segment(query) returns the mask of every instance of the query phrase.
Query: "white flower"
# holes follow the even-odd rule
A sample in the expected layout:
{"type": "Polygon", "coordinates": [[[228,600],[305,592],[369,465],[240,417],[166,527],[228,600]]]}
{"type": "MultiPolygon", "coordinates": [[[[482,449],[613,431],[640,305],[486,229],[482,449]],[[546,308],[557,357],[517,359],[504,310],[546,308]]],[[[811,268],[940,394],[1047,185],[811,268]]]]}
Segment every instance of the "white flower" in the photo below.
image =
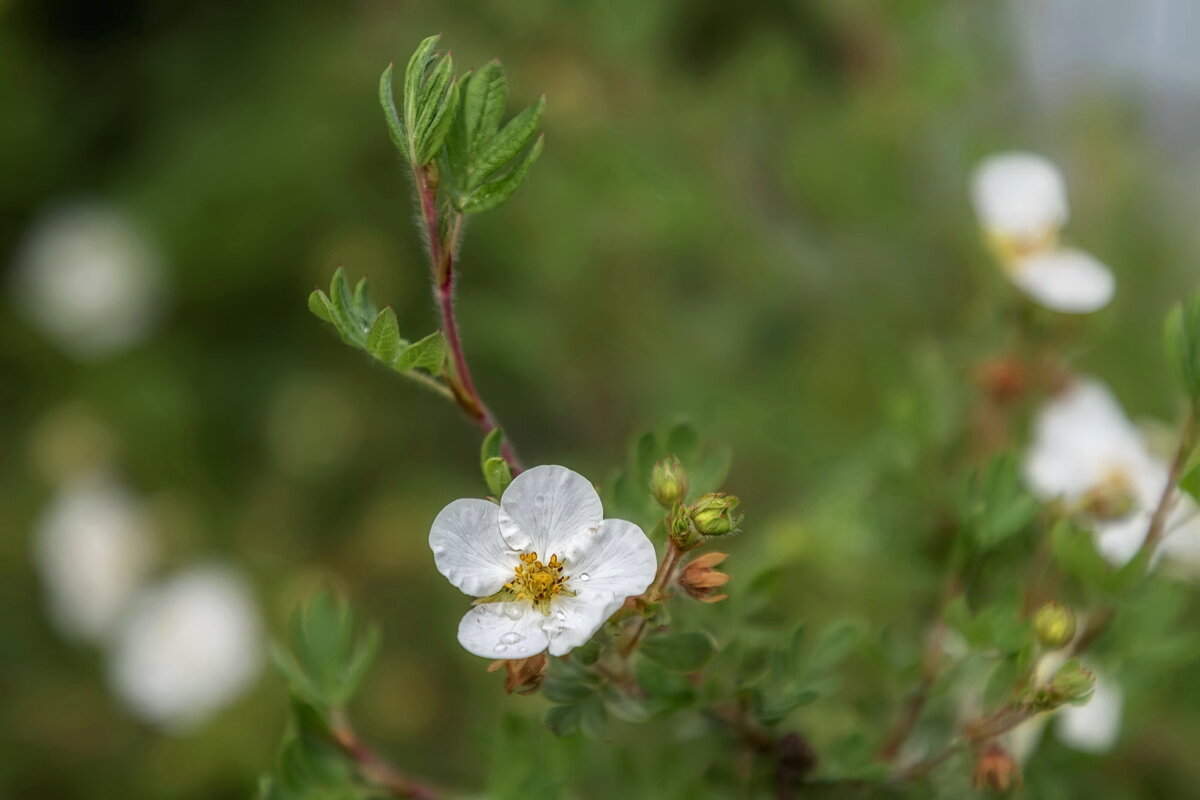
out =
{"type": "Polygon", "coordinates": [[[152,560],[154,545],[147,516],[138,500],[114,479],[96,472],[72,480],[59,491],[36,526],[33,545],[34,559],[42,580],[52,620],[68,635],[95,642],[103,641],[110,635],[127,603],[145,576],[152,560]]]}
{"type": "MultiPolygon", "coordinates": [[[[1099,551],[1111,562],[1121,566],[1134,556],[1143,543],[1152,516],[1168,480],[1166,464],[1150,452],[1142,435],[1126,416],[1111,392],[1098,381],[1082,378],[1045,404],[1035,420],[1034,439],[1024,462],[1025,479],[1033,492],[1045,500],[1061,500],[1086,510],[1096,510],[1092,521],[1099,551]]],[[[1168,523],[1168,541],[1183,542],[1181,537],[1192,533],[1179,527],[1195,508],[1187,501],[1178,503],[1168,523]]]]}
{"type": "Polygon", "coordinates": [[[1045,157],[1025,152],[1006,152],[986,158],[974,171],[971,182],[971,198],[981,225],[990,235],[1020,241],[1037,241],[1054,235],[1068,219],[1068,203],[1064,179],[1056,166],[1045,157]]]}
{"type": "Polygon", "coordinates": [[[1031,298],[1045,307],[1064,313],[1083,314],[1095,312],[1108,304],[1114,294],[1115,280],[1111,271],[1094,257],[1078,249],[1059,246],[1059,231],[1068,219],[1068,204],[1063,177],[1055,165],[1041,156],[1022,152],[1008,152],[986,158],[975,171],[971,183],[971,196],[977,217],[997,255],[1014,283],[1031,298]]]}
{"type": "Polygon", "coordinates": [[[164,279],[159,256],[131,220],[114,209],[99,204],[82,203],[53,210],[42,218],[27,237],[14,265],[16,297],[23,311],[64,349],[80,359],[92,359],[115,353],[143,339],[161,312],[164,279]]]}
{"type": "Polygon", "coordinates": [[[438,570],[461,592],[489,600],[474,606],[460,621],[458,640],[470,653],[489,658],[520,659],[548,650],[557,657],[585,643],[622,604],[626,598],[643,593],[655,577],[657,561],[654,547],[638,525],[622,520],[604,519],[600,498],[586,478],[561,466],[539,466],[519,474],[505,491],[499,504],[479,499],[457,499],[442,510],[432,525],[429,540],[438,570]]]}
{"type": "Polygon", "coordinates": [[[1075,248],[1057,247],[1052,249],[1035,251],[1027,255],[1016,257],[1009,266],[1012,281],[1029,296],[1047,308],[1064,313],[1083,314],[1095,312],[1109,304],[1115,292],[1115,278],[1108,268],[1089,254],[1075,248]]]}
{"type": "Polygon", "coordinates": [[[242,579],[226,568],[210,565],[190,569],[145,591],[135,600],[118,633],[110,656],[109,677],[112,688],[136,716],[167,730],[180,731],[193,727],[236,698],[255,678],[261,665],[263,644],[259,617],[252,595],[242,579]]]}
{"type": "Polygon", "coordinates": [[[1116,743],[1120,733],[1123,703],[1123,693],[1119,685],[1109,679],[1096,674],[1095,690],[1087,703],[1081,706],[1066,705],[1057,712],[1056,734],[1059,741],[1075,750],[1098,754],[1111,750],[1116,743]]]}

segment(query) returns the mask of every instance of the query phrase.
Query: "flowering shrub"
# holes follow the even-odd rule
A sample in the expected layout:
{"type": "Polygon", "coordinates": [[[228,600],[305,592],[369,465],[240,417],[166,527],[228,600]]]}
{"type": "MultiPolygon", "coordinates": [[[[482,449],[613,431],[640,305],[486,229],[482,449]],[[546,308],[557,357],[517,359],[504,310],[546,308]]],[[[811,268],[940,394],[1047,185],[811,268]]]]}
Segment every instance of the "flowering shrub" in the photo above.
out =
{"type": "MultiPolygon", "coordinates": [[[[381,77],[380,96],[388,132],[411,173],[440,321],[438,331],[408,339],[393,308],[375,306],[365,278],[352,286],[341,267],[308,304],[352,348],[457,405],[481,433],[480,497],[452,500],[428,524],[431,565],[472,601],[457,630],[460,645],[506,677],[494,687],[545,705],[544,725],[558,737],[589,737],[592,747],[612,749],[634,785],[644,755],[681,796],[942,797],[1016,789],[1048,720],[1068,746],[1103,753],[1119,736],[1123,692],[1115,670],[1095,671],[1164,580],[1191,576],[1200,547],[1199,477],[1193,465],[1200,386],[1200,299],[1180,307],[1169,317],[1166,338],[1188,400],[1172,455],[1162,458],[1101,381],[1075,372],[1068,343],[1054,338],[1055,314],[1090,315],[1114,297],[1114,275],[1096,259],[1059,241],[1068,218],[1067,185],[1055,166],[1041,157],[1016,152],[986,159],[971,182],[970,193],[989,252],[1023,296],[1045,308],[1026,306],[1012,319],[1014,346],[981,359],[970,397],[973,414],[931,449],[936,459],[881,457],[877,470],[885,480],[932,499],[946,576],[916,660],[900,664],[884,635],[871,641],[856,622],[833,623],[811,637],[801,622],[803,609],[770,606],[767,582],[806,580],[795,572],[763,570],[751,581],[731,580],[721,542],[755,527],[738,497],[721,490],[728,461],[685,422],[640,438],[620,475],[599,485],[563,465],[526,466],[475,382],[456,316],[457,262],[469,219],[510,199],[542,152],[542,98],[505,122],[507,86],[498,62],[461,74],[433,36],[419,45],[396,88],[391,66],[381,77]],[[860,714],[831,710],[801,723],[800,710],[826,698],[853,650],[869,650],[896,682],[872,697],[871,726],[846,730],[860,714]],[[934,489],[919,470],[952,472],[953,491],[934,489]],[[646,726],[647,734],[615,733],[627,725],[646,726]]],[[[263,781],[263,798],[472,796],[474,787],[442,787],[417,775],[419,765],[396,766],[363,740],[352,721],[349,705],[379,643],[376,629],[360,632],[344,599],[322,591],[300,610],[273,656],[293,695],[293,713],[277,772],[263,781]]],[[[487,796],[588,796],[586,789],[557,782],[524,745],[538,734],[516,729],[502,731],[487,796]]],[[[453,631],[429,629],[426,637],[453,637],[453,631]]]]}

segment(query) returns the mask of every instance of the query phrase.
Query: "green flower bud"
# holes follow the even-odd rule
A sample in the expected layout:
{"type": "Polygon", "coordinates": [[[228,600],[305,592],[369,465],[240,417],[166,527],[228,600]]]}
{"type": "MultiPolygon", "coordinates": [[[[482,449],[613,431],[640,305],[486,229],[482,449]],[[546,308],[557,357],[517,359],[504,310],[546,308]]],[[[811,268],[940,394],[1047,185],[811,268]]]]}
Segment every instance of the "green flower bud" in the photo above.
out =
{"type": "Polygon", "coordinates": [[[1080,705],[1086,702],[1091,696],[1095,687],[1095,678],[1092,672],[1080,666],[1077,660],[1073,659],[1062,666],[1056,674],[1051,683],[1051,691],[1061,703],[1068,703],[1080,705]]]}
{"type": "Polygon", "coordinates": [[[653,468],[650,483],[651,491],[655,499],[663,508],[670,509],[683,500],[688,490],[688,479],[686,473],[679,460],[675,455],[657,462],[653,468]]]}
{"type": "Polygon", "coordinates": [[[1059,603],[1052,602],[1044,605],[1036,612],[1033,622],[1034,631],[1038,640],[1043,646],[1053,649],[1061,648],[1073,640],[1076,632],[1076,618],[1074,612],[1068,607],[1059,603]]]}
{"type": "Polygon", "coordinates": [[[690,517],[697,531],[706,536],[721,536],[735,532],[743,516],[734,513],[740,501],[737,497],[723,493],[711,493],[702,496],[689,510],[690,517]]]}

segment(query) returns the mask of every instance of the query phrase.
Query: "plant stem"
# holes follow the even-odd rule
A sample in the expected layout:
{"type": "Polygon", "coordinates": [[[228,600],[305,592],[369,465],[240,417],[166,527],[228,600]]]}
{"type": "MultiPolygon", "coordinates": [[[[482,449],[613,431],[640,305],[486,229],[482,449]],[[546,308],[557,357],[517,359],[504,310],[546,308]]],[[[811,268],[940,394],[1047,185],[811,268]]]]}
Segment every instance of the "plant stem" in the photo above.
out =
{"type": "Polygon", "coordinates": [[[1179,444],[1169,469],[1167,481],[1153,514],[1149,528],[1138,555],[1153,556],[1154,551],[1162,540],[1169,514],[1175,503],[1177,486],[1194,448],[1197,430],[1197,415],[1195,405],[1189,412],[1180,436],[1179,444]]]}
{"type": "MultiPolygon", "coordinates": [[[[446,381],[455,402],[486,434],[499,427],[499,422],[484,401],[476,386],[466,358],[455,313],[455,275],[454,264],[463,224],[463,214],[454,212],[446,233],[442,234],[442,221],[437,208],[437,188],[429,167],[414,168],[414,181],[417,187],[420,210],[425,227],[425,236],[429,254],[441,327],[450,355],[451,364],[446,376],[446,381]]],[[[501,447],[501,453],[514,475],[524,468],[506,435],[501,447]]]]}
{"type": "Polygon", "coordinates": [[[394,797],[415,800],[436,800],[442,794],[430,786],[402,773],[373,750],[360,738],[344,712],[335,711],[330,730],[335,743],[345,754],[357,764],[364,777],[383,788],[394,797]]]}
{"type": "MultiPolygon", "coordinates": [[[[656,603],[662,600],[665,595],[667,588],[674,579],[677,567],[683,552],[675,542],[673,538],[668,538],[668,547],[658,567],[654,580],[645,592],[643,597],[647,603],[656,603]]],[[[649,623],[649,618],[643,615],[638,619],[636,624],[629,636],[620,648],[620,653],[623,658],[628,658],[636,649],[644,635],[649,623]]]]}

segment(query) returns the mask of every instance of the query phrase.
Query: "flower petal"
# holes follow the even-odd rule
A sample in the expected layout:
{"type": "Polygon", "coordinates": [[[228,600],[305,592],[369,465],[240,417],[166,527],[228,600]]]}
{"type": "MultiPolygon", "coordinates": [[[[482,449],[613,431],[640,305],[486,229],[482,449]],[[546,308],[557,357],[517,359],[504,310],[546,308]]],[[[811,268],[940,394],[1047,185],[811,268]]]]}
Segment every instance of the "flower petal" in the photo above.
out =
{"type": "Polygon", "coordinates": [[[971,183],[971,198],[981,226],[996,235],[1021,239],[1039,238],[1060,228],[1068,219],[1068,204],[1064,180],[1058,168],[1043,156],[1024,152],[1006,152],[986,158],[974,171],[971,183]]]}
{"type": "Polygon", "coordinates": [[[515,550],[537,552],[543,559],[552,554],[562,555],[568,543],[582,533],[601,524],[603,516],[601,500],[592,485],[581,475],[561,466],[543,465],[528,470],[517,476],[505,491],[500,501],[499,528],[506,543],[515,550]]]}
{"type": "Polygon", "coordinates": [[[1087,253],[1073,248],[1060,248],[1033,254],[1017,260],[1013,277],[1014,282],[1033,299],[1050,309],[1064,313],[1083,314],[1095,312],[1107,305],[1114,294],[1115,280],[1109,268],[1087,253]]]}
{"type": "Polygon", "coordinates": [[[433,552],[437,569],[456,587],[468,595],[482,597],[498,592],[513,575],[519,556],[505,544],[498,526],[499,505],[480,499],[459,499],[446,506],[433,521],[429,536],[429,544],[433,552]]]}
{"type": "Polygon", "coordinates": [[[1117,567],[1125,565],[1137,554],[1145,539],[1152,517],[1151,510],[1143,509],[1116,520],[1095,523],[1094,533],[1097,550],[1109,563],[1117,567]]]}
{"type": "Polygon", "coordinates": [[[1102,753],[1111,750],[1119,737],[1124,696],[1119,685],[1097,674],[1094,693],[1088,702],[1081,706],[1065,706],[1058,713],[1056,729],[1057,738],[1064,744],[1076,750],[1092,753],[1102,753]]]}
{"type": "Polygon", "coordinates": [[[549,641],[549,651],[551,655],[560,656],[587,642],[624,602],[624,596],[615,596],[610,592],[590,592],[571,597],[555,598],[551,615],[542,624],[549,641]]]}
{"type": "Polygon", "coordinates": [[[461,619],[458,631],[458,638],[463,647],[473,654],[487,658],[519,659],[533,656],[547,648],[548,641],[543,625],[547,618],[527,602],[513,603],[488,603],[471,608],[461,619]]]}
{"type": "Polygon", "coordinates": [[[627,597],[642,594],[653,580],[658,566],[655,548],[641,528],[635,524],[624,520],[610,519],[603,521],[597,531],[577,538],[565,552],[566,572],[570,577],[569,587],[581,597],[605,595],[623,600],[627,597]]]}
{"type": "Polygon", "coordinates": [[[1114,470],[1124,473],[1137,485],[1139,476],[1147,470],[1150,459],[1140,434],[1127,418],[1113,394],[1101,383],[1092,379],[1080,379],[1055,397],[1040,410],[1035,421],[1033,442],[1024,462],[1025,478],[1032,491],[1044,499],[1066,498],[1075,499],[1102,483],[1114,470]]]}

